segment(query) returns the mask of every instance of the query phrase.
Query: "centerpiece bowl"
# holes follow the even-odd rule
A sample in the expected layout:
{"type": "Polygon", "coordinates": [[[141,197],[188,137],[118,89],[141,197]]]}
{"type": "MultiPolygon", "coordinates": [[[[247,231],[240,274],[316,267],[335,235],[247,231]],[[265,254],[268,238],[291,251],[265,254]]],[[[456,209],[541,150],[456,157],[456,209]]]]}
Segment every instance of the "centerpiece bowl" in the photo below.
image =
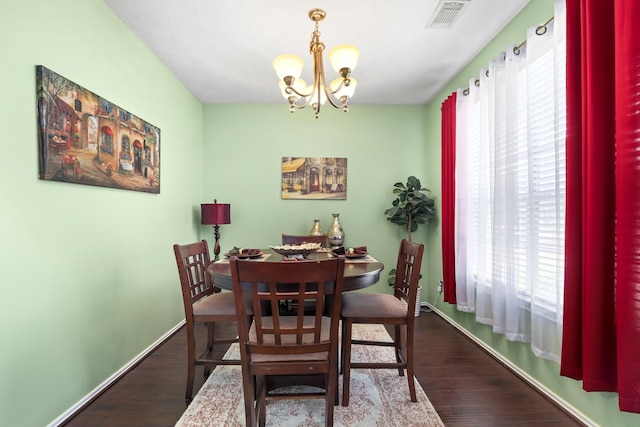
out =
{"type": "Polygon", "coordinates": [[[306,257],[311,254],[317,252],[321,247],[321,243],[303,243],[301,244],[291,244],[276,246],[270,246],[275,252],[285,257],[290,258],[302,258],[306,257]]]}

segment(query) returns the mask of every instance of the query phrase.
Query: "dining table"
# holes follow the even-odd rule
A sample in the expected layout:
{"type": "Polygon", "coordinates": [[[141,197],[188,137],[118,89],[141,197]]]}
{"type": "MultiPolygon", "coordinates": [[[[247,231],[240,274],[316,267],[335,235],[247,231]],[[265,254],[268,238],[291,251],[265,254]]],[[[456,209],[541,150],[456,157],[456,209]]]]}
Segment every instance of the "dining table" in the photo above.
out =
{"type": "MultiPolygon", "coordinates": [[[[380,278],[380,274],[384,268],[383,263],[374,258],[369,253],[361,257],[352,257],[346,256],[344,272],[343,292],[361,289],[368,287],[378,282],[380,278]]],[[[212,275],[214,285],[226,290],[233,290],[229,259],[224,258],[213,262],[207,267],[207,271],[212,275]]],[[[269,248],[261,250],[261,255],[250,259],[254,262],[282,262],[286,257],[277,253],[273,249],[269,248]]],[[[305,256],[305,260],[321,260],[330,258],[336,256],[328,251],[319,251],[305,256]]],[[[295,261],[285,261],[288,262],[297,262],[295,261]]]]}
{"type": "MultiPolygon", "coordinates": [[[[345,262],[343,286],[343,292],[366,288],[378,282],[380,278],[380,274],[384,268],[384,264],[367,253],[365,256],[345,256],[345,262]]],[[[207,270],[212,276],[214,285],[225,290],[233,291],[229,256],[209,264],[207,270]]],[[[303,384],[322,387],[323,381],[323,375],[312,375],[303,377],[279,376],[275,375],[268,378],[266,387],[271,390],[292,385],[299,385],[303,384]]],[[[260,256],[249,258],[252,262],[299,262],[292,259],[276,253],[272,248],[260,250],[260,256]]],[[[303,260],[322,260],[337,256],[329,250],[315,252],[305,256],[303,260]]],[[[329,289],[327,289],[327,308],[331,306],[333,298],[329,289]]]]}

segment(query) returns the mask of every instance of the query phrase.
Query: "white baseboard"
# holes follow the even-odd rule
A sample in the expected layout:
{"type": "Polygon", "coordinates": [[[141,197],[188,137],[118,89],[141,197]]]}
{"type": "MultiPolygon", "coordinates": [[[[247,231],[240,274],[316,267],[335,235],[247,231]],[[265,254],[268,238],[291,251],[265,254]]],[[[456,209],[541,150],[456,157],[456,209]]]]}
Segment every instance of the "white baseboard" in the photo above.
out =
{"type": "MultiPolygon", "coordinates": [[[[428,303],[427,304],[431,310],[453,326],[505,366],[512,371],[526,382],[566,411],[579,421],[588,427],[598,427],[598,425],[581,412],[545,386],[536,379],[523,370],[472,334],[451,318],[432,305],[428,303]]],[[[421,305],[424,307],[424,303],[421,305]]]]}
{"type": "Polygon", "coordinates": [[[49,427],[58,427],[67,421],[88,403],[114,383],[124,375],[171,336],[186,323],[183,320],[162,336],[146,349],[104,381],[84,397],[46,426],[49,427]]]}

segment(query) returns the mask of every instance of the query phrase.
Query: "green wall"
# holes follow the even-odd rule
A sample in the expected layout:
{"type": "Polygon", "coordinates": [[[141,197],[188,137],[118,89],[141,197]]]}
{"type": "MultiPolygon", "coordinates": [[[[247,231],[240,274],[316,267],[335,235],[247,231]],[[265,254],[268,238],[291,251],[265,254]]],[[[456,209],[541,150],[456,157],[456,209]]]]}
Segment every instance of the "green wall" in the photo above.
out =
{"type": "MultiPolygon", "coordinates": [[[[614,393],[588,393],[583,391],[581,382],[559,376],[559,364],[534,357],[529,344],[509,342],[501,335],[492,333],[491,327],[475,323],[475,315],[457,311],[456,306],[443,303],[436,293],[436,284],[442,277],[441,231],[440,227],[433,227],[428,230],[427,238],[430,256],[427,258],[428,284],[427,300],[431,302],[438,301],[436,308],[477,338],[495,350],[537,381],[567,402],[599,426],[640,426],[640,415],[621,412],[618,408],[618,396],[614,393]]],[[[441,190],[440,145],[433,141],[440,141],[441,134],[440,130],[441,104],[455,89],[467,86],[469,78],[477,76],[478,70],[484,67],[510,44],[518,44],[526,38],[526,29],[531,26],[540,25],[553,15],[553,0],[531,0],[528,6],[499,33],[468,65],[463,71],[453,78],[447,86],[426,109],[425,130],[426,134],[427,184],[430,188],[441,190]]],[[[440,197],[436,201],[440,208],[440,197]]]]}
{"type": "MultiPolygon", "coordinates": [[[[450,83],[429,106],[362,106],[355,103],[348,115],[326,106],[317,121],[309,110],[289,114],[285,105],[201,105],[100,0],[4,0],[0,20],[0,52],[3,64],[0,85],[0,141],[5,160],[0,172],[0,243],[0,312],[3,346],[0,356],[0,425],[23,426],[44,425],[53,421],[184,319],[171,245],[206,238],[213,244],[212,227],[199,226],[199,204],[217,199],[232,204],[232,224],[221,227],[221,249],[278,244],[281,232],[307,233],[317,218],[327,232],[332,213],[339,213],[349,246],[364,244],[391,269],[404,231],[386,221],[383,213],[392,200],[392,184],[414,173],[440,199],[440,103],[451,91],[462,85],[508,44],[524,40],[526,26],[542,23],[552,14],[552,0],[532,0],[529,6],[450,83]],[[38,180],[35,93],[35,65],[44,65],[161,128],[161,191],[159,195],[38,180]],[[280,161],[283,156],[347,157],[348,161],[348,198],[344,201],[282,200],[280,196],[280,161]]],[[[528,346],[510,342],[441,301],[436,307],[600,425],[638,425],[640,416],[617,411],[617,394],[583,393],[578,382],[559,377],[557,365],[533,357],[528,346]]],[[[412,236],[428,244],[423,267],[423,300],[436,301],[435,285],[441,278],[440,230],[437,221],[412,236]]],[[[383,281],[369,290],[388,291],[383,281]]]]}
{"type": "MultiPolygon", "coordinates": [[[[424,106],[371,106],[353,105],[347,114],[328,106],[321,110],[319,119],[315,119],[311,110],[301,110],[291,115],[286,104],[278,105],[206,105],[204,113],[204,161],[204,192],[206,200],[231,203],[232,224],[221,227],[221,246],[223,252],[233,247],[259,247],[280,244],[282,233],[305,234],[309,232],[315,219],[320,219],[323,230],[328,232],[333,213],[338,213],[346,235],[345,246],[367,245],[369,251],[387,266],[386,270],[394,269],[399,242],[406,234],[402,228],[387,221],[384,213],[394,199],[393,184],[407,179],[412,173],[423,180],[426,173],[423,123],[424,106]],[[347,157],[347,200],[281,200],[281,157],[302,157],[347,157]]],[[[425,241],[426,228],[412,235],[413,241],[425,241]]],[[[368,290],[388,290],[385,280],[368,290]]],[[[212,241],[213,230],[203,229],[203,236],[212,241]]],[[[272,90],[278,90],[275,81],[272,90]]]]}
{"type": "Polygon", "coordinates": [[[0,176],[0,319],[2,341],[0,353],[0,426],[41,426],[51,422],[181,321],[184,317],[171,244],[198,239],[196,207],[202,196],[202,106],[100,0],[2,0],[0,19],[0,145],[3,159],[0,176]],[[41,64],[161,128],[161,191],[160,195],[38,180],[35,66],[41,64]]]}

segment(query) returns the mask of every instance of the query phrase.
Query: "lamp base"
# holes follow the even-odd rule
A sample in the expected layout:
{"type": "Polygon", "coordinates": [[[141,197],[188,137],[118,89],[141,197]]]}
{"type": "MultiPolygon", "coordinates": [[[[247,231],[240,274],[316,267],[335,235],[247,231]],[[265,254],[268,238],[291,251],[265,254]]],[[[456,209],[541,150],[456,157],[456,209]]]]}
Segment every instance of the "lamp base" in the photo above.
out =
{"type": "Polygon", "coordinates": [[[214,225],[214,235],[215,239],[214,250],[214,262],[219,260],[220,246],[219,242],[220,236],[219,230],[220,226],[218,225],[214,225]]]}

